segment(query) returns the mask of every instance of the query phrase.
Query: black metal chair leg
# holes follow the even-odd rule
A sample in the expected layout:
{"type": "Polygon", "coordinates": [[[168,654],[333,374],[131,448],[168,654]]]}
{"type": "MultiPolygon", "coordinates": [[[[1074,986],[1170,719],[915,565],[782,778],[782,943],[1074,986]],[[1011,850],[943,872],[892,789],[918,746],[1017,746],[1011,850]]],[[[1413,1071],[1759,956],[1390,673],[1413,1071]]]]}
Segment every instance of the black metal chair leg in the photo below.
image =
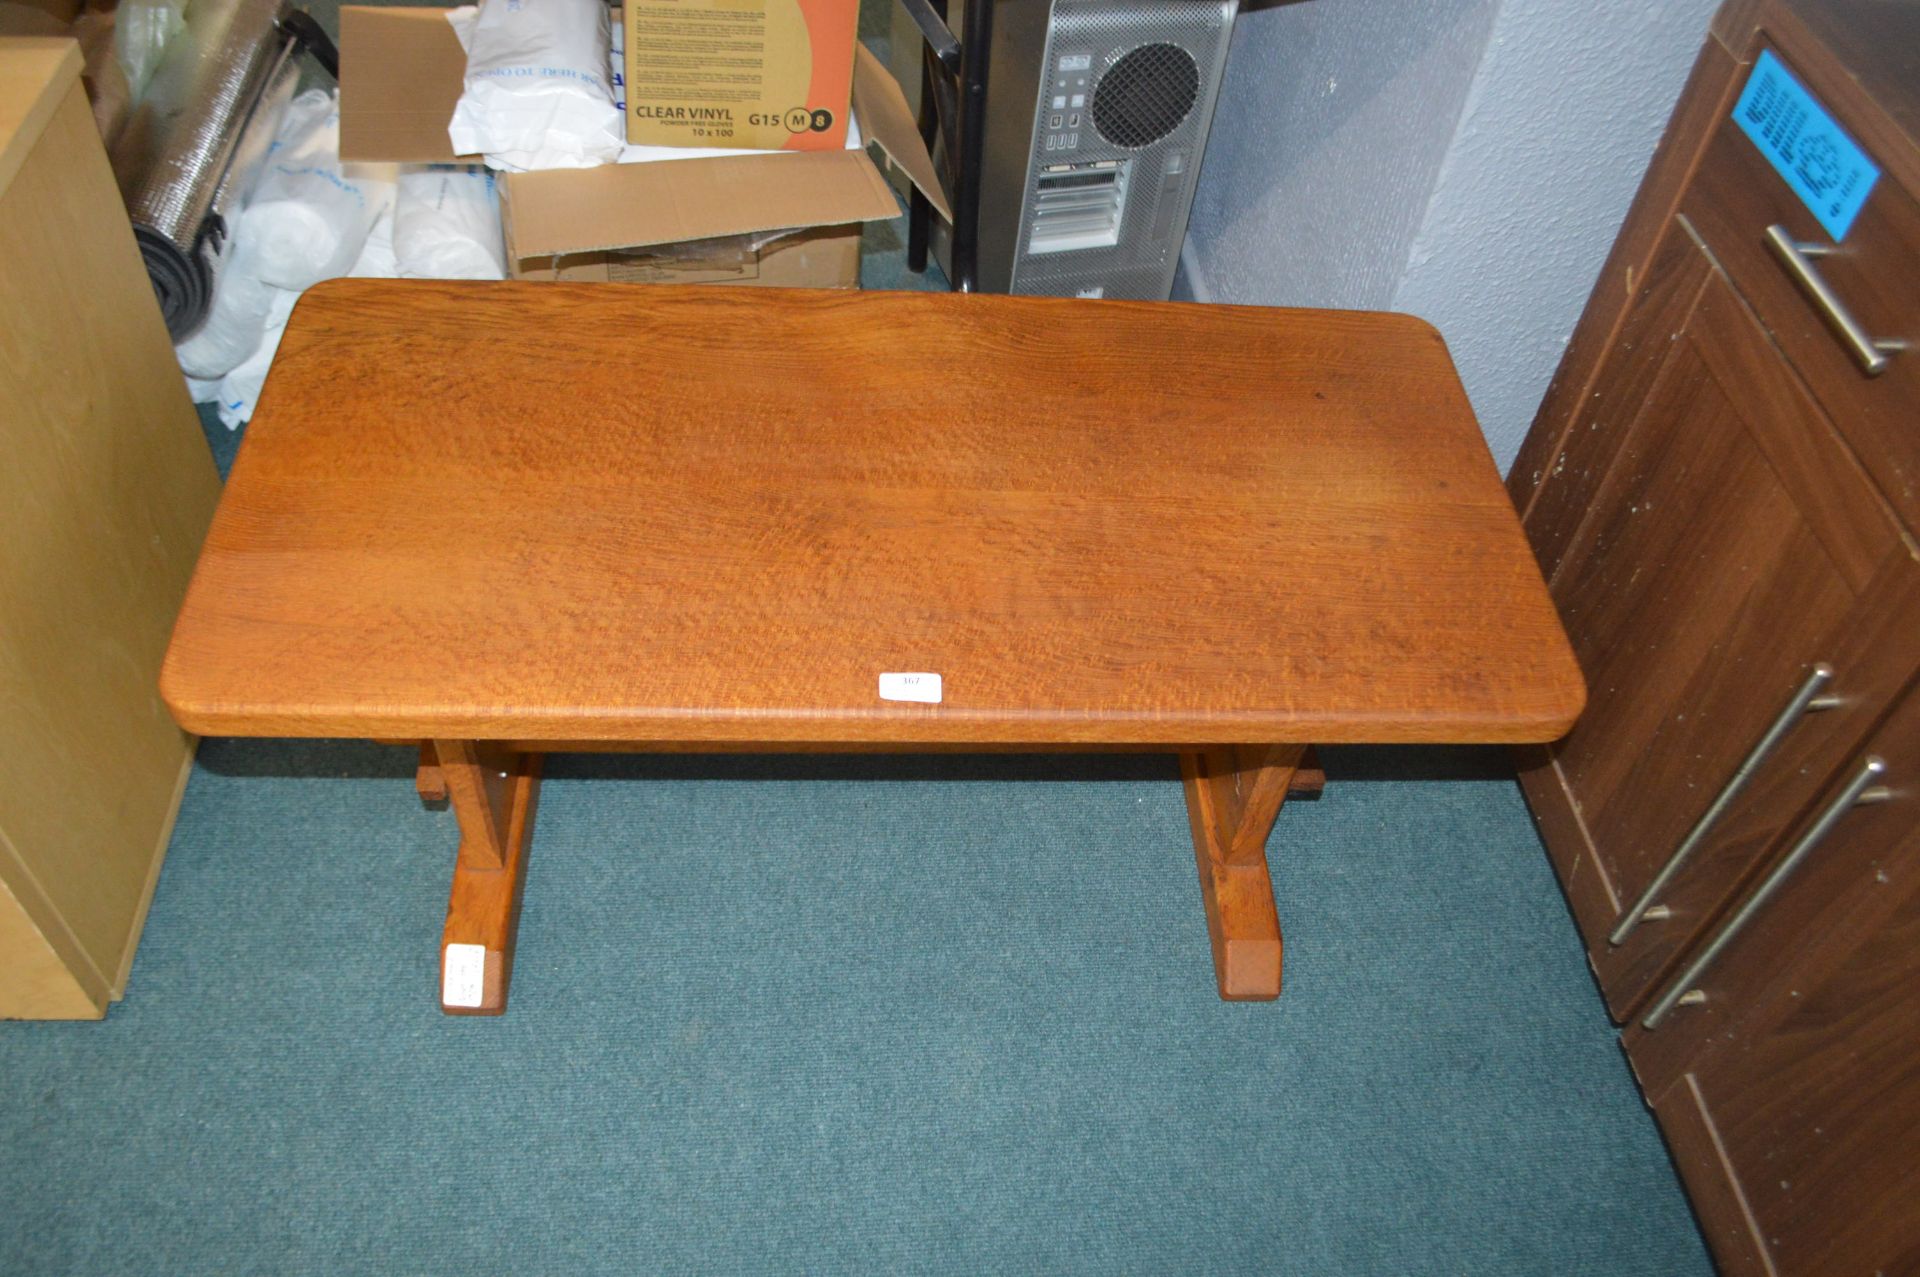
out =
{"type": "Polygon", "coordinates": [[[918,189],[910,190],[908,205],[908,228],[906,258],[906,265],[909,271],[918,274],[925,272],[928,258],[931,206],[918,189]]]}
{"type": "Polygon", "coordinates": [[[952,289],[971,293],[978,288],[977,269],[979,205],[984,146],[989,57],[992,44],[993,0],[966,0],[966,21],[961,64],[961,91],[959,107],[959,153],[955,162],[952,289]]]}
{"type": "MultiPolygon", "coordinates": [[[[916,274],[924,273],[927,264],[933,211],[930,203],[916,186],[910,189],[908,205],[908,234],[906,263],[909,270],[916,274]]],[[[921,138],[931,154],[933,138],[938,130],[937,111],[932,76],[945,73],[938,61],[923,44],[918,122],[921,138]]]]}

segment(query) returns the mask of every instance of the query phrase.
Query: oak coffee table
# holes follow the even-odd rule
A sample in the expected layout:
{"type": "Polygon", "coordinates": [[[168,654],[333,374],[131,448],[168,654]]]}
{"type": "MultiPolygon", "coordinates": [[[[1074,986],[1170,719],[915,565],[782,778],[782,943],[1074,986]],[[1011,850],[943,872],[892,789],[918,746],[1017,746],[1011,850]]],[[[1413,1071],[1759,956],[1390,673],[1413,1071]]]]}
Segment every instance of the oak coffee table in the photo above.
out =
{"type": "Polygon", "coordinates": [[[1547,742],[1566,732],[1585,701],[1582,678],[1440,337],[1420,320],[1387,314],[959,295],[642,286],[341,280],[310,289],[294,312],[187,593],[162,673],[162,694],[183,727],[204,734],[422,741],[421,793],[447,798],[461,831],[441,957],[441,1005],[451,1013],[502,1012],[545,751],[1168,751],[1179,755],[1219,991],[1227,999],[1273,998],[1280,991],[1281,942],[1264,845],[1310,742],[1547,742]]]}

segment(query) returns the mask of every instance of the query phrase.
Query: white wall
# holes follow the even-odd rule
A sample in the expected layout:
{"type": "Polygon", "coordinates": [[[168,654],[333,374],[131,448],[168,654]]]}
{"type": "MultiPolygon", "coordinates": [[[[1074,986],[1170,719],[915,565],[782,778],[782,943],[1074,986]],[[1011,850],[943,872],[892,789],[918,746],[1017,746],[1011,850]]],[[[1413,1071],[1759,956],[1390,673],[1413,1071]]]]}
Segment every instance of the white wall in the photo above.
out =
{"type": "Polygon", "coordinates": [[[1252,303],[1380,309],[1389,307],[1491,28],[1497,0],[1297,0],[1241,13],[1236,28],[1189,227],[1187,279],[1201,299],[1252,303]]]}
{"type": "Polygon", "coordinates": [[[1716,0],[1298,0],[1241,15],[1184,253],[1187,291],[1200,299],[1272,305],[1342,306],[1410,311],[1435,323],[1447,338],[1493,452],[1504,470],[1519,447],[1705,33],[1716,0]]]}

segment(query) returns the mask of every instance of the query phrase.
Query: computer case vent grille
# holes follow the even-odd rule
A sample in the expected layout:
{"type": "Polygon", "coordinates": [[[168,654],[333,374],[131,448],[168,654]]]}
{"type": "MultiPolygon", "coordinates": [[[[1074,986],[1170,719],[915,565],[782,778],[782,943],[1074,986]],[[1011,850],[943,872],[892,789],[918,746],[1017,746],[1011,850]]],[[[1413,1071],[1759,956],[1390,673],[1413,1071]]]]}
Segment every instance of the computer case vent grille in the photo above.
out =
{"type": "Polygon", "coordinates": [[[1178,127],[1191,111],[1198,97],[1200,75],[1192,56],[1183,49],[1168,43],[1151,43],[1132,49],[1105,71],[1095,85],[1091,103],[1091,120],[1103,138],[1119,146],[1135,150],[1157,141],[1178,127]]]}

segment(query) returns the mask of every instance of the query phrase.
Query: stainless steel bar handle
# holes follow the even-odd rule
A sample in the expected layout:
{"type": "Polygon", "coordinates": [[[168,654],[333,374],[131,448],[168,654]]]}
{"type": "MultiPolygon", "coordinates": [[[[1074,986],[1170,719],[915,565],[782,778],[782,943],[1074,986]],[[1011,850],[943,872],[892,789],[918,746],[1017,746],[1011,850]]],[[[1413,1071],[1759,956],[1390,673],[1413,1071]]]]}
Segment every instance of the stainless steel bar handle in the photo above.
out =
{"type": "Polygon", "coordinates": [[[1855,775],[1799,839],[1795,845],[1657,1001],[1641,1021],[1646,1030],[1656,1030],[1670,1011],[1684,1001],[1705,1002],[1705,994],[1694,987],[1704,973],[1853,807],[1887,799],[1891,791],[1877,783],[1886,772],[1886,764],[1878,756],[1869,756],[1855,775]]]}
{"type": "Polygon", "coordinates": [[[1845,303],[1820,274],[1812,259],[1833,254],[1833,246],[1794,240],[1784,226],[1775,224],[1768,227],[1765,236],[1769,247],[1830,326],[1846,345],[1868,376],[1877,376],[1889,366],[1889,355],[1909,349],[1905,340],[1874,338],[1853,315],[1845,303]]]}
{"type": "Polygon", "coordinates": [[[1814,665],[1798,690],[1755,745],[1634,904],[1622,916],[1608,937],[1610,945],[1620,946],[1644,919],[1673,878],[1677,875],[1764,762],[1805,713],[1838,706],[1839,698],[1821,695],[1836,673],[1825,661],[1814,665]]]}

